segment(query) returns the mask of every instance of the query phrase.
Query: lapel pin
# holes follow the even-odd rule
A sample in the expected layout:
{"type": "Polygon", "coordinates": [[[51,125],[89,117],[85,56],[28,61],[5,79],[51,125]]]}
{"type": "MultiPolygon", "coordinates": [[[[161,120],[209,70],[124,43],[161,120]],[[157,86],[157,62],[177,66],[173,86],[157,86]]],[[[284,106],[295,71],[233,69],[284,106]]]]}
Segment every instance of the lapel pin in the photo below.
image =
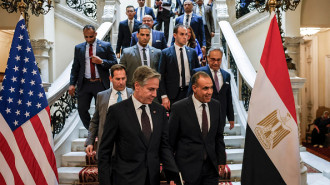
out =
{"type": "Polygon", "coordinates": [[[99,47],[101,47],[101,44],[99,44],[99,47]]]}
{"type": "Polygon", "coordinates": [[[153,114],[156,114],[156,111],[153,111],[153,114]]]}

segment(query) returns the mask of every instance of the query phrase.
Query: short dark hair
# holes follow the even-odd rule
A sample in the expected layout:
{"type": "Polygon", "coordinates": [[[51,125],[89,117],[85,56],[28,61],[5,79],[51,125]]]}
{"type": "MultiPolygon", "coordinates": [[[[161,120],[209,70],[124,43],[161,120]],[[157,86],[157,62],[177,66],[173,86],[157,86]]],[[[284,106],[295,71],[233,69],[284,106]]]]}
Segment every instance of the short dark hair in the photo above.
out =
{"type": "Polygon", "coordinates": [[[114,76],[114,72],[118,70],[124,70],[126,75],[126,67],[124,65],[120,64],[116,64],[114,65],[110,68],[111,75],[112,79],[114,76]]]}
{"type": "Polygon", "coordinates": [[[188,28],[184,25],[182,24],[179,24],[175,25],[175,26],[173,30],[173,33],[176,33],[177,35],[178,31],[178,30],[180,27],[183,28],[187,29],[188,28]]]}
{"type": "Polygon", "coordinates": [[[207,73],[203,71],[198,71],[200,72],[195,73],[192,77],[191,81],[192,85],[197,85],[197,82],[198,80],[201,76],[205,78],[210,78],[210,77],[207,73]]]}
{"type": "Polygon", "coordinates": [[[94,32],[96,30],[94,26],[89,24],[87,26],[86,24],[83,28],[83,31],[87,29],[92,29],[94,32]]]}
{"type": "Polygon", "coordinates": [[[143,25],[140,25],[138,29],[138,33],[140,33],[140,29],[148,29],[151,33],[151,28],[145,24],[141,24],[143,25]]]}
{"type": "Polygon", "coordinates": [[[128,5],[127,7],[126,5],[126,10],[129,8],[133,8],[134,13],[135,11],[135,10],[134,6],[130,5],[128,5]]]}
{"type": "Polygon", "coordinates": [[[135,71],[133,74],[133,80],[132,78],[133,86],[134,91],[135,89],[135,82],[137,82],[142,86],[144,86],[147,80],[154,78],[158,78],[160,80],[161,75],[155,70],[147,66],[139,66],[135,71]]]}
{"type": "Polygon", "coordinates": [[[223,56],[223,52],[221,48],[216,46],[212,46],[208,51],[207,56],[209,56],[211,52],[216,50],[220,51],[223,56]]]}

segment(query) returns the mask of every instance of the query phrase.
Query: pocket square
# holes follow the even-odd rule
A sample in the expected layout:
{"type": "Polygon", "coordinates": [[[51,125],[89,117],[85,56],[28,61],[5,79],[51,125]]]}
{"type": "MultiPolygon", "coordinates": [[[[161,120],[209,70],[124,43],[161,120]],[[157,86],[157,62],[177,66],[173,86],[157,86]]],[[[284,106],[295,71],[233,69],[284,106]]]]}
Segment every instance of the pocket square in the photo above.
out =
{"type": "Polygon", "coordinates": [[[161,42],[161,40],[156,40],[156,42],[161,42]]]}
{"type": "Polygon", "coordinates": [[[226,84],[229,84],[229,82],[226,82],[226,84]]]}

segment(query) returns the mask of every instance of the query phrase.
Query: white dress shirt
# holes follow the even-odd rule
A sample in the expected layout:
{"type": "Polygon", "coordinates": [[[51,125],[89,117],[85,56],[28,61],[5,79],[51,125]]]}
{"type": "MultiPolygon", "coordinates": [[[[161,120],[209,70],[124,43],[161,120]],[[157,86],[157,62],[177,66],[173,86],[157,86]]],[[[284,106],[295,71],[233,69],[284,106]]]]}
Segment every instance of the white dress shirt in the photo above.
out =
{"type": "MultiPolygon", "coordinates": [[[[220,90],[223,84],[223,79],[220,69],[219,69],[216,74],[218,78],[219,86],[219,88],[220,90]]],[[[209,67],[214,81],[214,78],[215,80],[214,75],[215,75],[214,70],[209,67]]]]}
{"type": "MultiPolygon", "coordinates": [[[[85,78],[90,79],[91,79],[91,75],[90,60],[89,52],[90,44],[86,43],[85,60],[85,78]]],[[[96,50],[97,40],[96,38],[93,44],[93,56],[96,56],[96,50]]],[[[100,78],[97,67],[96,68],[96,63],[95,65],[95,78],[100,78]]]]}
{"type": "Polygon", "coordinates": [[[190,25],[193,12],[192,12],[189,14],[184,13],[183,25],[187,25],[185,24],[186,22],[186,16],[189,15],[188,24],[189,27],[190,25]]]}
{"type": "Polygon", "coordinates": [[[145,51],[147,59],[147,64],[150,68],[150,60],[149,49],[149,45],[145,46],[147,47],[142,47],[138,42],[137,44],[139,51],[141,60],[141,64],[142,66],[144,65],[143,54],[143,48],[147,49],[145,51]]]}
{"type": "Polygon", "coordinates": [[[181,47],[177,46],[179,45],[174,44],[178,65],[180,80],[179,85],[180,83],[180,87],[188,86],[190,82],[190,77],[191,77],[190,73],[190,69],[187,55],[186,50],[184,45],[182,48],[183,56],[184,60],[185,76],[186,84],[184,84],[182,85],[181,68],[182,68],[181,65],[180,49],[181,47]]]}
{"type": "MultiPolygon", "coordinates": [[[[196,113],[200,127],[200,128],[202,132],[202,113],[203,109],[202,105],[203,103],[198,100],[196,99],[194,94],[193,93],[192,98],[194,105],[196,113]]],[[[205,108],[207,116],[208,124],[208,131],[210,128],[210,113],[208,103],[204,103],[206,105],[205,108]]]]}
{"type": "Polygon", "coordinates": [[[142,20],[142,19],[145,14],[145,6],[142,7],[138,7],[137,10],[136,14],[137,16],[137,20],[142,20]],[[141,8],[142,8],[142,18],[140,17],[141,13],[139,12],[141,12],[141,8]]]}
{"type": "MultiPolygon", "coordinates": [[[[112,91],[110,95],[108,106],[109,108],[112,104],[113,106],[116,102],[117,103],[118,96],[117,92],[119,92],[113,88],[112,87],[112,91]]],[[[122,99],[123,100],[127,99],[127,94],[126,87],[124,90],[120,91],[122,99]]]]}
{"type": "Polygon", "coordinates": [[[143,105],[147,106],[145,108],[147,115],[148,116],[150,121],[151,131],[153,131],[153,126],[152,119],[149,106],[148,104],[143,104],[137,100],[134,96],[133,94],[132,96],[133,103],[135,110],[135,111],[137,115],[138,120],[140,124],[141,129],[142,131],[142,125],[141,121],[142,109],[140,107],[143,105]]]}

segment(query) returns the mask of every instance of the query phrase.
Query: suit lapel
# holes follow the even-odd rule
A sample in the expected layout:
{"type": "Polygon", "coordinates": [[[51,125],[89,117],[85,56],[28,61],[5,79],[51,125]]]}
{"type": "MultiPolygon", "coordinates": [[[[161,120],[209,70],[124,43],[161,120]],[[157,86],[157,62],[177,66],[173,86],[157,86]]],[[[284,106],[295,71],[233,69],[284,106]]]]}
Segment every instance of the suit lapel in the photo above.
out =
{"type": "Polygon", "coordinates": [[[210,132],[215,129],[212,128],[216,125],[213,124],[216,124],[217,120],[216,119],[216,115],[220,114],[218,113],[217,113],[215,108],[212,106],[214,105],[212,99],[211,102],[208,103],[210,115],[210,127],[209,132],[210,132]]]}
{"type": "Polygon", "coordinates": [[[179,74],[180,74],[178,66],[177,56],[176,53],[174,45],[173,47],[172,45],[170,50],[171,52],[171,56],[176,56],[172,58],[174,58],[174,64],[173,64],[176,69],[178,73],[179,74]]]}
{"type": "Polygon", "coordinates": [[[190,73],[192,69],[191,63],[192,59],[191,57],[193,56],[189,55],[192,53],[190,53],[191,51],[189,50],[191,49],[186,46],[185,47],[187,56],[189,65],[190,73]]]}
{"type": "Polygon", "coordinates": [[[154,103],[153,103],[149,105],[150,112],[153,126],[153,130],[151,135],[150,138],[149,144],[151,144],[152,140],[153,142],[154,133],[158,132],[160,126],[159,124],[163,122],[159,121],[159,117],[157,116],[159,113],[158,114],[154,106],[154,103]]]}
{"type": "Polygon", "coordinates": [[[206,68],[206,72],[208,73],[212,80],[213,84],[213,91],[215,92],[212,92],[218,94],[219,92],[218,93],[217,89],[215,85],[215,82],[211,71],[209,67],[209,65],[205,66],[206,68]]]}
{"type": "Polygon", "coordinates": [[[136,54],[138,61],[137,59],[138,65],[139,66],[143,65],[141,63],[141,58],[138,46],[136,44],[135,46],[134,44],[133,49],[135,53],[135,56],[136,54]]]}
{"type": "Polygon", "coordinates": [[[202,138],[202,134],[198,120],[194,104],[192,98],[193,95],[189,97],[187,103],[187,108],[189,116],[191,119],[191,124],[193,124],[194,129],[199,132],[200,137],[202,138]]]}
{"type": "Polygon", "coordinates": [[[154,69],[155,69],[155,61],[153,60],[155,56],[154,55],[154,48],[150,46],[149,45],[149,49],[150,61],[150,67],[154,69]]]}
{"type": "Polygon", "coordinates": [[[105,103],[106,106],[107,104],[106,111],[109,106],[109,100],[111,95],[112,89],[111,87],[108,92],[107,90],[107,92],[106,95],[104,99],[106,100],[104,101],[108,100],[108,103],[105,103]]]}
{"type": "Polygon", "coordinates": [[[134,127],[133,130],[136,130],[138,133],[138,135],[146,147],[149,145],[147,143],[145,137],[141,129],[141,127],[137,116],[133,102],[132,97],[129,98],[129,103],[128,103],[126,108],[127,112],[126,116],[131,116],[131,119],[132,127],[134,127]]]}

